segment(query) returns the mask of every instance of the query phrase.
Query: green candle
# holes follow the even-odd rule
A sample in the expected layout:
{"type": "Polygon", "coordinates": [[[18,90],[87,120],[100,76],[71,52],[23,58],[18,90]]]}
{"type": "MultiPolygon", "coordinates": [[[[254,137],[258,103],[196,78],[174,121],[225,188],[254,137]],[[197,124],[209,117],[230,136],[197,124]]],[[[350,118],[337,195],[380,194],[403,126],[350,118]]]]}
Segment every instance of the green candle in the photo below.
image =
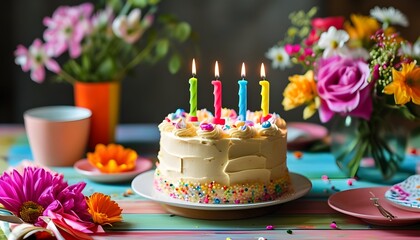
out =
{"type": "Polygon", "coordinates": [[[196,72],[195,59],[193,59],[192,64],[192,76],[189,80],[190,88],[189,87],[190,95],[190,102],[189,100],[190,106],[190,111],[189,113],[191,122],[192,121],[197,121],[197,83],[196,72]]]}

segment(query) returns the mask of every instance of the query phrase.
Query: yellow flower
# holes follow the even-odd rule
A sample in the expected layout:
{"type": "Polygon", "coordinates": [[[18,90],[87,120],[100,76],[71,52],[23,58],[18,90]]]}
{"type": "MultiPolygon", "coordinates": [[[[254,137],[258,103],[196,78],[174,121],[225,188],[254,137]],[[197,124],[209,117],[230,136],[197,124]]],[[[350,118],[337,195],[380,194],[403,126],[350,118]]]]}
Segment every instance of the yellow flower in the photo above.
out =
{"type": "Polygon", "coordinates": [[[102,193],[95,193],[86,199],[86,201],[88,206],[88,210],[92,217],[93,222],[100,225],[110,225],[113,223],[122,221],[122,215],[121,217],[122,210],[116,202],[111,200],[110,196],[106,195],[102,193]]]}
{"type": "Polygon", "coordinates": [[[413,103],[420,105],[420,68],[416,66],[416,62],[412,62],[408,64],[404,63],[402,65],[402,70],[400,71],[393,69],[392,70],[393,81],[384,88],[383,92],[390,95],[394,94],[394,99],[397,104],[403,105],[412,100],[413,103]]]}
{"type": "Polygon", "coordinates": [[[352,14],[350,18],[351,18],[351,23],[347,22],[345,24],[345,28],[354,44],[355,42],[361,45],[356,46],[358,47],[362,47],[362,44],[367,42],[369,41],[371,36],[380,28],[380,25],[377,20],[371,17],[362,15],[352,14]],[[352,23],[353,25],[350,24],[352,23]]]}
{"type": "Polygon", "coordinates": [[[289,78],[290,83],[286,87],[283,93],[284,98],[282,104],[286,111],[300,106],[304,104],[308,105],[304,110],[304,119],[311,117],[316,111],[319,105],[318,94],[317,95],[316,83],[314,79],[314,74],[312,70],[308,70],[305,75],[294,75],[289,78]]]}
{"type": "Polygon", "coordinates": [[[115,173],[129,171],[134,169],[136,165],[136,161],[138,157],[137,153],[133,150],[128,148],[124,148],[123,146],[116,144],[110,144],[106,146],[102,144],[98,144],[95,148],[95,153],[87,153],[88,160],[91,164],[97,168],[102,172],[107,173],[115,173]]]}

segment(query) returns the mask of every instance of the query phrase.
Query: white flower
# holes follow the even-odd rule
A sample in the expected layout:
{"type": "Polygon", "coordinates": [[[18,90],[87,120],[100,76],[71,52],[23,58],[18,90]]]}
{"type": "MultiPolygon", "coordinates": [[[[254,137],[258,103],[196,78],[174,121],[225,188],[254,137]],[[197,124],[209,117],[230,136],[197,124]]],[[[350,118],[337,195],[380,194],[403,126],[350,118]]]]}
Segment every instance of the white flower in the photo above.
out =
{"type": "Polygon", "coordinates": [[[392,7],[386,8],[381,8],[377,6],[376,7],[370,10],[370,15],[374,18],[375,18],[385,24],[393,24],[400,25],[406,27],[409,25],[408,21],[405,15],[397,9],[396,9],[392,7]]]}
{"type": "Polygon", "coordinates": [[[133,9],[129,14],[128,16],[119,16],[113,21],[112,28],[116,36],[123,38],[127,43],[133,43],[139,39],[143,32],[143,28],[142,28],[140,19],[141,15],[141,10],[139,9],[133,9]]]}
{"type": "Polygon", "coordinates": [[[334,27],[330,27],[327,32],[322,33],[318,42],[318,46],[322,49],[324,49],[323,56],[325,58],[335,55],[344,55],[348,54],[348,50],[346,46],[343,44],[349,40],[349,36],[347,32],[343,30],[338,30],[334,27]]]}
{"type": "Polygon", "coordinates": [[[266,57],[271,60],[272,60],[272,67],[274,68],[285,69],[285,68],[290,66],[290,58],[286,51],[285,51],[284,47],[277,46],[273,46],[275,47],[270,48],[266,54],[266,57]]]}
{"type": "Polygon", "coordinates": [[[408,55],[414,57],[420,57],[420,39],[419,39],[413,44],[411,44],[406,42],[402,43],[401,48],[403,54],[408,55]]]}
{"type": "Polygon", "coordinates": [[[369,53],[366,49],[362,47],[357,47],[359,48],[352,48],[349,52],[350,56],[354,59],[361,59],[368,60],[370,58],[370,54],[369,53]]]}

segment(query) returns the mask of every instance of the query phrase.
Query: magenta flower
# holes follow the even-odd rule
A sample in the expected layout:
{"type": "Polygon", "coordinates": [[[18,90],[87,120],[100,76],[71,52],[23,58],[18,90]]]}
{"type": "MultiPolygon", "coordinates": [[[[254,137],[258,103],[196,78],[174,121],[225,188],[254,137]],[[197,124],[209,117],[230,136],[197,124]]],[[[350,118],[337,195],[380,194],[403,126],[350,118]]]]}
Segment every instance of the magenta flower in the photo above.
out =
{"type": "Polygon", "coordinates": [[[288,55],[292,55],[297,53],[299,52],[301,47],[300,46],[299,44],[286,44],[284,48],[288,55]]]}
{"type": "Polygon", "coordinates": [[[51,58],[51,55],[46,46],[42,43],[40,39],[35,39],[33,43],[29,48],[29,50],[25,47],[21,45],[18,45],[14,53],[16,58],[15,59],[15,63],[21,66],[24,72],[31,71],[31,79],[38,83],[42,83],[45,78],[45,70],[44,66],[49,70],[56,73],[60,72],[61,69],[57,62],[51,58]]]}
{"type": "Polygon", "coordinates": [[[83,39],[91,30],[91,25],[90,18],[93,11],[93,5],[90,3],[85,3],[75,7],[65,6],[61,6],[54,12],[52,17],[47,17],[43,19],[44,24],[47,28],[44,33],[44,38],[54,52],[54,56],[59,56],[68,49],[71,58],[76,58],[80,55],[82,50],[81,43],[83,39]]]}
{"type": "Polygon", "coordinates": [[[26,167],[22,174],[15,170],[9,173],[4,173],[0,178],[0,203],[7,209],[15,214],[27,223],[31,223],[39,226],[43,226],[43,221],[37,217],[44,216],[48,216],[48,212],[62,212],[73,216],[85,221],[89,221],[91,217],[88,212],[85,196],[81,193],[87,183],[81,182],[70,186],[64,180],[63,175],[56,173],[49,172],[42,168],[32,167],[26,167]]]}
{"type": "Polygon", "coordinates": [[[319,62],[319,66],[317,74],[317,88],[321,101],[319,112],[320,112],[320,120],[323,122],[327,122],[332,118],[335,113],[363,118],[369,120],[373,109],[372,104],[371,92],[373,85],[373,81],[369,83],[368,78],[370,73],[368,64],[361,60],[357,60],[335,56],[329,58],[323,59],[319,62]]]}

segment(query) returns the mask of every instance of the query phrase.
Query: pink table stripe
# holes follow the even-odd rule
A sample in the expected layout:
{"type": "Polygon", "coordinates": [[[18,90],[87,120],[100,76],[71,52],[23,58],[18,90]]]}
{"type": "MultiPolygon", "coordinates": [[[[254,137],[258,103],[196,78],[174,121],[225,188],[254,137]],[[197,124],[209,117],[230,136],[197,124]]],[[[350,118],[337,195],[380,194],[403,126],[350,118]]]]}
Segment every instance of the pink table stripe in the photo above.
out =
{"type": "MultiPolygon", "coordinates": [[[[337,213],[336,211],[329,207],[326,201],[314,200],[304,199],[300,199],[292,202],[285,203],[280,207],[278,211],[289,214],[320,214],[337,213]]],[[[123,214],[161,214],[166,213],[161,204],[153,201],[145,200],[117,200],[118,203],[123,210],[123,214]]]]}

